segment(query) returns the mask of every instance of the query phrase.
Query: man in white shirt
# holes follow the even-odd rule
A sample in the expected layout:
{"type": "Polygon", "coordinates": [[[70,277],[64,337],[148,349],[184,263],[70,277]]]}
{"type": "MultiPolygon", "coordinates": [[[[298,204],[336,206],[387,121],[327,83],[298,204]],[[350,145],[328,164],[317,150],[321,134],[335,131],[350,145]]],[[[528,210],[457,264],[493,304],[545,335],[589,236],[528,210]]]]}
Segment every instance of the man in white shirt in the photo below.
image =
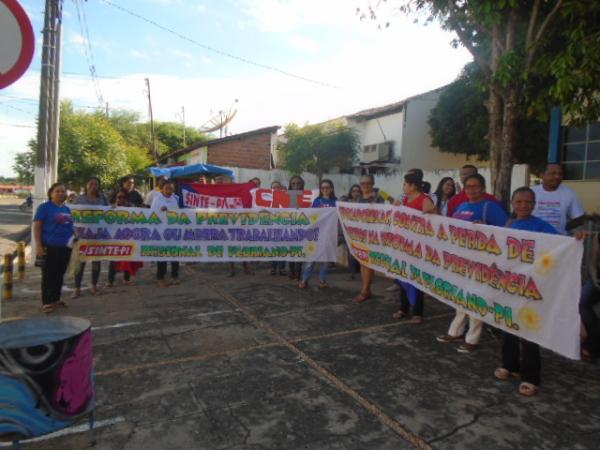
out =
{"type": "Polygon", "coordinates": [[[148,192],[144,200],[144,204],[148,206],[152,206],[153,198],[156,194],[161,192],[166,179],[164,176],[159,176],[156,181],[156,185],[154,189],[148,192]]]}
{"type": "Polygon", "coordinates": [[[542,176],[542,184],[533,187],[536,197],[536,205],[533,214],[538,217],[548,222],[556,228],[561,234],[566,235],[569,223],[574,221],[584,215],[585,212],[574,191],[571,189],[561,184],[563,180],[563,175],[562,166],[557,163],[548,163],[542,176]]]}
{"type": "Polygon", "coordinates": [[[170,180],[166,180],[163,184],[161,192],[156,192],[150,205],[151,209],[164,211],[171,210],[175,210],[179,209],[179,200],[178,196],[174,194],[174,183],[170,180]]]}

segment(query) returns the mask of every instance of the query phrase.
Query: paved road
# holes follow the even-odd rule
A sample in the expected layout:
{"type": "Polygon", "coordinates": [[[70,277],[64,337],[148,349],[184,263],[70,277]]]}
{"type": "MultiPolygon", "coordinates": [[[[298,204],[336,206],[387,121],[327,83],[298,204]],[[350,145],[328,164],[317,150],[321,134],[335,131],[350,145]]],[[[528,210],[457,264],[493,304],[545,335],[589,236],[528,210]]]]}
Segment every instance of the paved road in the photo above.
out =
{"type": "Polygon", "coordinates": [[[23,233],[31,223],[32,215],[32,211],[22,212],[19,209],[19,205],[24,201],[21,199],[0,198],[0,254],[4,254],[13,251],[15,247],[14,241],[22,238],[23,233]]]}
{"type": "MultiPolygon", "coordinates": [[[[539,397],[528,399],[517,395],[517,382],[499,382],[492,375],[499,359],[499,342],[487,333],[478,353],[460,356],[452,344],[438,344],[434,337],[445,332],[453,311],[435,300],[426,299],[426,322],[418,326],[390,319],[397,306],[395,298],[384,290],[390,283],[378,278],[375,288],[377,297],[359,306],[351,300],[359,285],[339,269],[331,277],[331,289],[322,292],[313,285],[303,292],[285,277],[271,276],[263,265],[255,276],[226,277],[226,266],[184,265],[181,285],[160,290],[153,280],[154,265],[145,266],[137,286],[106,289],[98,296],[85,295],[71,302],[66,314],[89,318],[93,325],[99,426],[93,434],[74,428],[66,435],[23,445],[25,449],[97,450],[230,449],[396,449],[421,448],[458,449],[597,449],[600,438],[600,366],[565,360],[548,352],[543,353],[543,384],[539,397]]],[[[2,313],[10,319],[41,314],[38,296],[39,273],[31,271],[25,284],[15,284],[15,300],[4,304],[2,313]]]]}

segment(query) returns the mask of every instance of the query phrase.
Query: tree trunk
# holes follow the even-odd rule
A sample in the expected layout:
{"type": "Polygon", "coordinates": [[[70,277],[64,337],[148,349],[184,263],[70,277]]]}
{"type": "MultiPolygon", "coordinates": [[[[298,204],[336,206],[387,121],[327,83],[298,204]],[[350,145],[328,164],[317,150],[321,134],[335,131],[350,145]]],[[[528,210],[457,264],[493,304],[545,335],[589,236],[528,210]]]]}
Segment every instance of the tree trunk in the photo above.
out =
{"type": "MultiPolygon", "coordinates": [[[[502,141],[503,103],[499,86],[498,87],[492,78],[489,82],[489,98],[486,106],[489,114],[489,121],[488,140],[490,148],[490,162],[491,184],[489,188],[494,195],[498,195],[496,188],[498,185],[497,180],[501,165],[502,141]]],[[[496,24],[493,28],[492,33],[492,39],[490,67],[493,74],[498,70],[500,64],[501,52],[500,48],[501,32],[500,25],[496,24]]]]}
{"type": "Polygon", "coordinates": [[[518,89],[515,87],[509,87],[504,103],[501,143],[500,163],[498,167],[498,171],[494,187],[494,193],[507,207],[510,200],[512,171],[514,160],[516,137],[517,122],[519,115],[518,89]]]}

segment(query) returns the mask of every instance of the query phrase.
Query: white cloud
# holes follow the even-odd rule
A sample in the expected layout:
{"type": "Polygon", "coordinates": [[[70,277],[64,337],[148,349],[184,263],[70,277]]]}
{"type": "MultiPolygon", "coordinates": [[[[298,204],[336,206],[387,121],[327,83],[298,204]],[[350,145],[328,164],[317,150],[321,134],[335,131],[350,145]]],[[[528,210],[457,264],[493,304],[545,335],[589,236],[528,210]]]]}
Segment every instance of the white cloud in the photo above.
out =
{"type": "MultiPolygon", "coordinates": [[[[341,87],[330,88],[284,76],[280,74],[239,64],[238,69],[221,76],[171,76],[145,73],[133,74],[115,79],[100,79],[102,93],[111,108],[122,108],[137,111],[145,121],[147,112],[144,78],[150,78],[156,120],[174,121],[176,113],[185,105],[187,125],[198,127],[212,117],[211,111],[227,110],[235,98],[239,98],[238,113],[228,130],[235,133],[271,125],[284,125],[290,122],[313,123],[356,112],[362,109],[388,104],[451,82],[471,57],[464,49],[453,50],[449,44],[452,36],[435,26],[425,27],[413,24],[409,18],[398,18],[389,29],[380,31],[372,21],[360,21],[346,0],[317,1],[309,0],[291,0],[284,3],[271,0],[257,0],[246,4],[247,9],[254,8],[253,25],[269,31],[279,28],[288,32],[277,37],[304,51],[304,57],[297,56],[292,64],[280,67],[284,71],[341,87]],[[316,24],[327,24],[330,35],[341,34],[342,38],[334,49],[317,40],[303,27],[316,24]]],[[[96,105],[97,101],[89,76],[64,76],[61,82],[61,96],[73,100],[76,105],[96,105]]],[[[6,176],[11,173],[8,153],[12,154],[25,148],[27,140],[35,135],[35,130],[0,128],[0,140],[7,152],[1,152],[0,165],[6,176]]],[[[39,76],[30,73],[9,88],[4,94],[36,99],[39,92],[39,76]]],[[[171,51],[181,59],[182,65],[201,62],[206,67],[221,66],[219,56],[208,57],[177,49],[171,51]]],[[[164,49],[154,37],[146,35],[147,48],[164,49]]],[[[130,55],[144,60],[151,59],[151,53],[133,49],[130,55]]],[[[180,71],[191,74],[195,71],[180,71]]],[[[71,39],[82,39],[75,35],[71,39]]]]}
{"type": "Polygon", "coordinates": [[[150,56],[143,52],[135,49],[130,49],[129,53],[132,57],[143,60],[151,60],[150,56]]]}
{"type": "Polygon", "coordinates": [[[244,0],[246,14],[253,19],[257,27],[262,31],[275,32],[284,32],[293,31],[307,25],[332,25],[339,26],[343,24],[356,24],[358,21],[353,4],[345,0],[244,0]]]}
{"type": "Polygon", "coordinates": [[[288,39],[291,46],[297,49],[307,53],[317,53],[319,50],[319,46],[318,42],[312,39],[299,35],[293,35],[288,39]]]}

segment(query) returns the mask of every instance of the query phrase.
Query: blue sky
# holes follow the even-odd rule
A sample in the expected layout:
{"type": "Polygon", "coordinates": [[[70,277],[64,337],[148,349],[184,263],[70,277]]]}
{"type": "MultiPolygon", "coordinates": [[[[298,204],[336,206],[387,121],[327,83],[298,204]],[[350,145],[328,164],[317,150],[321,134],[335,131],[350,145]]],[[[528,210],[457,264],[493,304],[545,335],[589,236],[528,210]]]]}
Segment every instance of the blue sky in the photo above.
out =
{"type": "MultiPolygon", "coordinates": [[[[357,6],[365,7],[369,0],[113,0],[109,1],[179,34],[181,38],[110,5],[108,0],[64,0],[63,57],[63,77],[61,83],[61,97],[72,99],[75,105],[89,110],[100,105],[89,71],[89,64],[84,50],[87,36],[79,21],[76,4],[84,15],[101,96],[111,107],[138,111],[143,119],[147,118],[144,78],[150,78],[155,118],[162,120],[179,121],[181,108],[185,107],[187,125],[201,127],[220,110],[228,110],[236,98],[238,113],[229,128],[230,134],[272,125],[313,123],[396,101],[443,85],[453,80],[470,57],[465,50],[450,47],[452,36],[433,24],[426,27],[391,10],[381,9],[381,15],[392,18],[389,29],[379,30],[376,22],[359,20],[355,12],[357,6]],[[315,81],[310,82],[259,67],[210,50],[206,47],[315,81]]],[[[35,57],[26,76],[0,92],[0,136],[3,146],[0,156],[0,175],[13,175],[11,167],[14,154],[25,150],[26,141],[34,135],[37,110],[44,0],[21,0],[31,19],[37,38],[35,57]]]]}

